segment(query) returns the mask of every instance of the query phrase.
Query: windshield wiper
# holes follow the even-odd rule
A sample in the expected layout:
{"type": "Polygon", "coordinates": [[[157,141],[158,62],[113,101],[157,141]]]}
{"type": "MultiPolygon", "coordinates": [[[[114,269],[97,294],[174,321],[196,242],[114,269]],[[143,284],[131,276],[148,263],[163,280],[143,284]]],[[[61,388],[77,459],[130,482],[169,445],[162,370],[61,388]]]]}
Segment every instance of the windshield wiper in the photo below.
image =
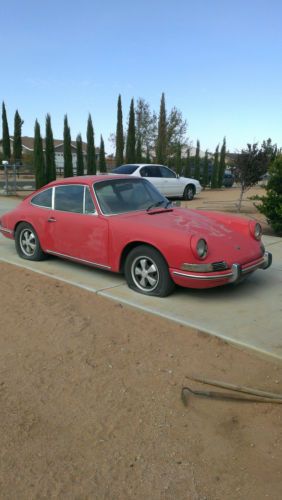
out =
{"type": "Polygon", "coordinates": [[[146,210],[148,211],[152,208],[156,208],[160,206],[164,203],[166,203],[165,204],[164,208],[168,208],[168,206],[169,206],[171,202],[168,200],[165,202],[165,200],[161,200],[159,201],[158,201],[148,206],[146,210]]]}

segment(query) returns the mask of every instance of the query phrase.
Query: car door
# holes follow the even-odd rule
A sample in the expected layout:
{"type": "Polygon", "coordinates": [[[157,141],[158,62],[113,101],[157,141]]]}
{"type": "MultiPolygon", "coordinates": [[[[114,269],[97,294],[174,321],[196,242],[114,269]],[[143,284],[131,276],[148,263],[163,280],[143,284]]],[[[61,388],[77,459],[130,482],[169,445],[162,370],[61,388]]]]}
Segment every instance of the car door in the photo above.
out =
{"type": "Polygon", "coordinates": [[[160,166],[160,171],[162,176],[164,189],[166,190],[165,195],[169,197],[177,197],[182,196],[183,192],[183,188],[181,184],[178,176],[172,170],[165,166],[160,166]]]}
{"type": "Polygon", "coordinates": [[[140,174],[141,176],[147,178],[164,196],[166,193],[166,180],[163,179],[159,165],[146,165],[140,169],[140,174]]]}
{"type": "Polygon", "coordinates": [[[67,257],[71,257],[79,261],[91,263],[103,267],[108,267],[109,263],[108,242],[108,222],[104,216],[98,214],[97,212],[88,186],[75,184],[56,186],[54,194],[54,208],[51,212],[48,221],[48,239],[49,245],[48,252],[61,256],[67,257]]]}

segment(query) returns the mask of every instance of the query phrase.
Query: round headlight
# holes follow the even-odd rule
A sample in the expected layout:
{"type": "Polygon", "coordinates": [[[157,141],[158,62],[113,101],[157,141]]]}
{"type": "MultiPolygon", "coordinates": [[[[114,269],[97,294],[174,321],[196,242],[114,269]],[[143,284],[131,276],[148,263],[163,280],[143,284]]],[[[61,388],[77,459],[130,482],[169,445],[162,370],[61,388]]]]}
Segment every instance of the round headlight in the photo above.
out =
{"type": "Polygon", "coordinates": [[[198,256],[200,259],[204,259],[206,257],[208,250],[207,242],[203,239],[199,239],[197,243],[196,248],[198,256]]]}
{"type": "Polygon", "coordinates": [[[254,229],[254,236],[256,240],[260,240],[262,235],[262,228],[260,224],[258,223],[256,223],[254,229]]]}

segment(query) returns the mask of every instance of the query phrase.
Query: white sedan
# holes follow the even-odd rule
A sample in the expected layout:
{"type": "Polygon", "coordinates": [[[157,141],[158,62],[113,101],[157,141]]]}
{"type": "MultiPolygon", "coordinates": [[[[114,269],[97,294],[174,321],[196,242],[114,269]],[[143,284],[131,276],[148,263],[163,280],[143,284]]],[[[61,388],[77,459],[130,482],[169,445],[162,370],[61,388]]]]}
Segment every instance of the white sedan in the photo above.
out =
{"type": "Polygon", "coordinates": [[[201,192],[202,188],[198,180],[180,176],[166,166],[154,164],[126,164],[113,169],[112,174],[123,174],[146,178],[158,189],[160,193],[167,197],[182,198],[186,200],[192,200],[195,194],[199,194],[201,192]]]}

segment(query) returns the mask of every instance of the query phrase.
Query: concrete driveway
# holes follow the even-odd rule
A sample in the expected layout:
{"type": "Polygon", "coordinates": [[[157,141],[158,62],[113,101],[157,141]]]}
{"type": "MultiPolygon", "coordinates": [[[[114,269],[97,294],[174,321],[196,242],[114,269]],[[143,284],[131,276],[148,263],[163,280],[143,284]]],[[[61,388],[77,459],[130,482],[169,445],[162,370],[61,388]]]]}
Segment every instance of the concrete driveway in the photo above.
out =
{"type": "MultiPolygon", "coordinates": [[[[89,268],[52,257],[46,261],[33,263],[22,260],[17,256],[13,242],[0,235],[0,260],[80,287],[103,296],[195,328],[226,340],[232,343],[252,349],[282,359],[282,238],[264,236],[264,244],[273,254],[273,266],[265,271],[259,270],[240,285],[223,287],[207,290],[177,289],[173,295],[164,299],[146,297],[130,290],[125,283],[123,276],[113,274],[103,271],[89,268]]],[[[10,209],[18,203],[17,199],[0,197],[0,214],[10,209]]]]}

